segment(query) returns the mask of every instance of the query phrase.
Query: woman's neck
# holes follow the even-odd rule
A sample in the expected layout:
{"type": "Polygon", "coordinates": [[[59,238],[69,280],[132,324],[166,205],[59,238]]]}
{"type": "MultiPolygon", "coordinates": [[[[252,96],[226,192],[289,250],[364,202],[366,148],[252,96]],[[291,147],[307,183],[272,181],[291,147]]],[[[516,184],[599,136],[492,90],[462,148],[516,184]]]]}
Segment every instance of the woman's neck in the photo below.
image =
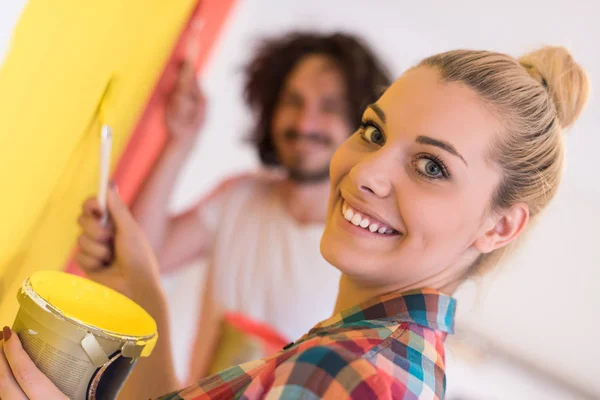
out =
{"type": "Polygon", "coordinates": [[[362,285],[345,274],[342,274],[338,294],[334,311],[334,315],[340,313],[340,312],[353,306],[361,304],[373,298],[374,298],[396,290],[392,288],[380,287],[370,287],[362,285]]]}
{"type": "Polygon", "coordinates": [[[342,274],[340,282],[338,294],[334,311],[334,315],[354,306],[361,304],[373,298],[394,292],[405,292],[418,289],[427,288],[431,288],[436,289],[443,293],[450,295],[455,291],[460,284],[460,281],[454,280],[440,284],[435,284],[439,282],[419,282],[409,285],[366,286],[346,275],[342,274]]]}

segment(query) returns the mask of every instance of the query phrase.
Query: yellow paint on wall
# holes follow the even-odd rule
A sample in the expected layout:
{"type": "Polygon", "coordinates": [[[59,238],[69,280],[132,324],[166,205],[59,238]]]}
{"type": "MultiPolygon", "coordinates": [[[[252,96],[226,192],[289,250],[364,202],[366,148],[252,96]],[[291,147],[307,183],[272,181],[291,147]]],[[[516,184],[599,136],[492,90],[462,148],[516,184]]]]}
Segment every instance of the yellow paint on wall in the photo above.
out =
{"type": "Polygon", "coordinates": [[[98,2],[75,0],[30,0],[13,34],[12,47],[0,69],[0,185],[0,323],[11,324],[17,309],[16,293],[23,280],[36,270],[62,270],[78,232],[76,221],[82,201],[97,190],[99,149],[99,124],[95,116],[100,98],[111,76],[116,75],[119,86],[110,108],[113,127],[113,166],[122,152],[179,34],[195,4],[195,0],[105,0],[98,2]]]}

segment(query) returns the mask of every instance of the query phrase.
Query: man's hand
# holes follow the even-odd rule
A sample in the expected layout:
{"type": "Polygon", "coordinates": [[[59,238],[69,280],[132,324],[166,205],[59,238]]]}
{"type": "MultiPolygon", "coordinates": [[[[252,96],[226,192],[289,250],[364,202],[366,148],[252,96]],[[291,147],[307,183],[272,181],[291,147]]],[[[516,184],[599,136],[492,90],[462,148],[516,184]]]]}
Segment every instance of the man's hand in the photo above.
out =
{"type": "Polygon", "coordinates": [[[184,63],[180,69],[176,85],[168,101],[165,116],[165,123],[171,140],[183,143],[185,145],[189,145],[194,141],[198,134],[204,118],[205,108],[205,100],[198,85],[192,64],[184,63]]]}

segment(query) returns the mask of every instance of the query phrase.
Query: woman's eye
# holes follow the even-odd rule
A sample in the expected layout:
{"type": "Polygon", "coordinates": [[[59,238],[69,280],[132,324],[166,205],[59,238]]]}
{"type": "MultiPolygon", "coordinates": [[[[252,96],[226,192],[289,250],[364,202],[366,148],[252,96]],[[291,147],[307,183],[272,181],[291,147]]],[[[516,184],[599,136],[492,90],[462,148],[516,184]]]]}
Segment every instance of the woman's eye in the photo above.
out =
{"type": "Polygon", "coordinates": [[[377,127],[370,125],[366,125],[363,130],[361,135],[367,142],[375,144],[381,146],[385,143],[385,137],[381,131],[377,127]]]}
{"type": "Polygon", "coordinates": [[[439,175],[442,173],[441,169],[434,161],[426,159],[421,159],[417,161],[417,167],[422,171],[428,175],[434,177],[439,175]]]}
{"type": "Polygon", "coordinates": [[[448,174],[446,171],[445,167],[438,162],[429,158],[421,157],[415,161],[415,167],[419,173],[428,178],[435,179],[447,178],[448,174]]]}

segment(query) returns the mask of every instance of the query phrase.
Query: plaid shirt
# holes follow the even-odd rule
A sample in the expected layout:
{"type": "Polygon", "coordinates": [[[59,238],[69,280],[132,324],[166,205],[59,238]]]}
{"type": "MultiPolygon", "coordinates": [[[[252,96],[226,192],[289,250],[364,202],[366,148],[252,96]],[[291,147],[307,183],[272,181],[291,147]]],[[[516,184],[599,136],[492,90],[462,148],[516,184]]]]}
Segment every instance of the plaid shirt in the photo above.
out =
{"type": "Polygon", "coordinates": [[[289,345],[274,356],[228,369],[180,392],[165,396],[160,399],[187,400],[246,399],[376,399],[443,399],[445,392],[445,369],[443,341],[447,333],[452,333],[456,300],[431,289],[424,289],[402,293],[394,293],[379,297],[346,310],[319,324],[294,344],[289,345]]]}

